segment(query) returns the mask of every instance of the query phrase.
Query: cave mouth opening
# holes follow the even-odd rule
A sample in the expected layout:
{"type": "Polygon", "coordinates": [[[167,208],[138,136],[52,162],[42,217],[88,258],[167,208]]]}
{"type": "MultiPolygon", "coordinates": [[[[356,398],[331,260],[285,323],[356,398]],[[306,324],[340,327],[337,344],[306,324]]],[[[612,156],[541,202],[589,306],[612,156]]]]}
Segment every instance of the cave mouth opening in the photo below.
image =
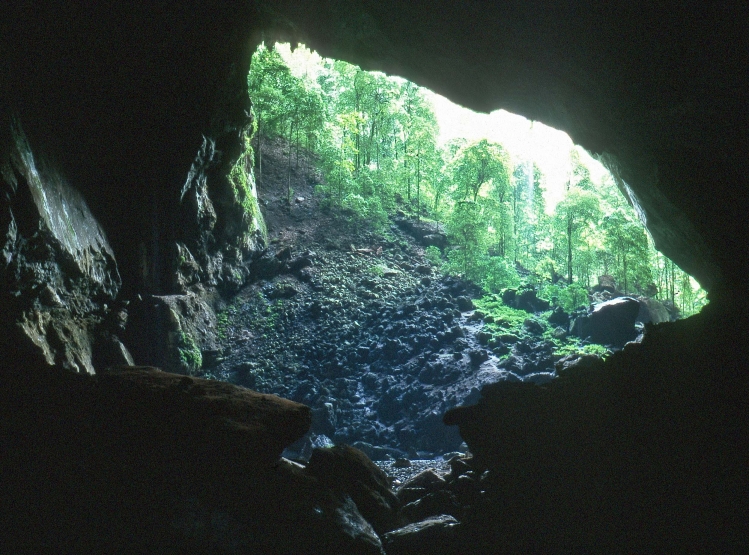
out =
{"type": "Polygon", "coordinates": [[[670,321],[698,310],[706,297],[693,280],[660,253],[610,173],[564,133],[509,113],[476,114],[401,78],[366,71],[345,62],[323,58],[301,46],[277,45],[256,50],[248,82],[254,113],[253,134],[247,144],[248,178],[255,177],[271,250],[277,260],[308,260],[298,272],[257,281],[218,317],[226,342],[246,342],[207,375],[303,402],[313,408],[313,430],[287,453],[304,459],[314,447],[348,442],[375,459],[434,458],[463,448],[457,430],[442,425],[442,414],[452,407],[477,401],[482,386],[502,379],[541,383],[554,377],[559,360],[577,355],[607,356],[612,349],[582,330],[590,305],[628,296],[639,302],[635,332],[646,322],[670,321]]]}

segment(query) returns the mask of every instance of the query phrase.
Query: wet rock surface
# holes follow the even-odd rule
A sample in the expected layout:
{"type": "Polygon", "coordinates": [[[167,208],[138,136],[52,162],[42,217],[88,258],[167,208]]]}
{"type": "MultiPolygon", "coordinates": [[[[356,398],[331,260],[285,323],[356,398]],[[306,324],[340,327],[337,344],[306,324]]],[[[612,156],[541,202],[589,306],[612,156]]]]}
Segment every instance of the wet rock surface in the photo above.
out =
{"type": "Polygon", "coordinates": [[[83,198],[54,166],[32,148],[17,120],[13,119],[9,131],[10,141],[0,147],[0,302],[3,308],[0,341],[3,351],[19,357],[42,358],[46,363],[78,372],[94,373],[94,364],[102,360],[120,364],[132,363],[132,359],[118,336],[121,332],[114,323],[115,313],[123,307],[113,307],[121,282],[114,254],[102,229],[83,198]]]}

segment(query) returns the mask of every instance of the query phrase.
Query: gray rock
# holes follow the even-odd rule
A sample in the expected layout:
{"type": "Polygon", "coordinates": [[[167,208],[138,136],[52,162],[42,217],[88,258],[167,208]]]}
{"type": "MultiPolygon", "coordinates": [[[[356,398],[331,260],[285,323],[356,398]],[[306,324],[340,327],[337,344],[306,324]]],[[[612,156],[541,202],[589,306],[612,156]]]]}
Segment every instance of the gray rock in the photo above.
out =
{"type": "Polygon", "coordinates": [[[637,316],[636,321],[644,324],[647,323],[651,323],[655,324],[663,322],[667,322],[671,320],[671,316],[665,305],[658,300],[645,297],[638,297],[639,309],[637,316]]]}
{"type": "Polygon", "coordinates": [[[438,515],[387,533],[383,538],[386,551],[389,555],[439,555],[456,553],[456,534],[460,523],[451,515],[438,515]]]}
{"type": "Polygon", "coordinates": [[[542,324],[538,321],[531,318],[527,318],[524,322],[524,326],[526,330],[533,334],[540,335],[544,333],[544,328],[542,324]]]}
{"type": "Polygon", "coordinates": [[[485,349],[473,349],[468,352],[471,362],[474,366],[478,366],[484,362],[488,360],[489,356],[485,349]]]}
{"type": "Polygon", "coordinates": [[[466,312],[474,309],[474,305],[471,299],[465,296],[460,296],[456,298],[456,302],[458,306],[458,309],[462,312],[466,312]]]}

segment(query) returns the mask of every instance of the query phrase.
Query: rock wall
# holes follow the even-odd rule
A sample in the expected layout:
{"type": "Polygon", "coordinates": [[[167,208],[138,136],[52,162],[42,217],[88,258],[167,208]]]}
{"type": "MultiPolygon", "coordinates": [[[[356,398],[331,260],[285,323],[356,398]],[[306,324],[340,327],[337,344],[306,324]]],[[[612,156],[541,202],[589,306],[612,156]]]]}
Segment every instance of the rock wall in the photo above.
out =
{"type": "Polygon", "coordinates": [[[40,354],[48,364],[61,366],[77,372],[94,373],[94,361],[132,363],[126,349],[112,332],[117,327],[110,325],[117,317],[109,306],[118,294],[121,282],[113,252],[101,227],[91,213],[84,199],[49,162],[33,151],[17,120],[7,122],[10,132],[0,157],[0,184],[3,188],[0,203],[0,228],[2,235],[2,256],[0,260],[0,296],[3,306],[2,336],[5,352],[40,354]]]}

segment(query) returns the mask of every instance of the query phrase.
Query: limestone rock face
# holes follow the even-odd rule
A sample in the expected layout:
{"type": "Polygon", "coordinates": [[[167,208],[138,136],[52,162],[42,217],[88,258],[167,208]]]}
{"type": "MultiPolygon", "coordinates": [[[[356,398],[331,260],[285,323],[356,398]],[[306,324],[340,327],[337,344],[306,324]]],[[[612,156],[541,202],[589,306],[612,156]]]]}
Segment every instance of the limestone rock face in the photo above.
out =
{"type": "Polygon", "coordinates": [[[94,373],[94,360],[98,355],[123,363],[130,361],[127,351],[117,338],[105,339],[102,325],[119,290],[121,282],[114,255],[102,228],[92,214],[83,198],[49,162],[34,152],[18,122],[13,120],[9,140],[0,154],[0,183],[2,190],[0,201],[0,239],[2,251],[0,258],[0,299],[3,305],[2,335],[10,351],[32,353],[42,356],[49,365],[58,365],[77,372],[94,373]]]}
{"type": "Polygon", "coordinates": [[[214,108],[214,118],[189,170],[179,198],[179,229],[175,245],[174,276],[176,288],[183,293],[189,285],[197,282],[234,291],[248,279],[250,260],[265,247],[265,226],[257,201],[257,192],[251,160],[243,155],[251,132],[250,102],[246,92],[246,76],[235,70],[228,75],[225,85],[220,89],[218,106],[214,108]]]}

